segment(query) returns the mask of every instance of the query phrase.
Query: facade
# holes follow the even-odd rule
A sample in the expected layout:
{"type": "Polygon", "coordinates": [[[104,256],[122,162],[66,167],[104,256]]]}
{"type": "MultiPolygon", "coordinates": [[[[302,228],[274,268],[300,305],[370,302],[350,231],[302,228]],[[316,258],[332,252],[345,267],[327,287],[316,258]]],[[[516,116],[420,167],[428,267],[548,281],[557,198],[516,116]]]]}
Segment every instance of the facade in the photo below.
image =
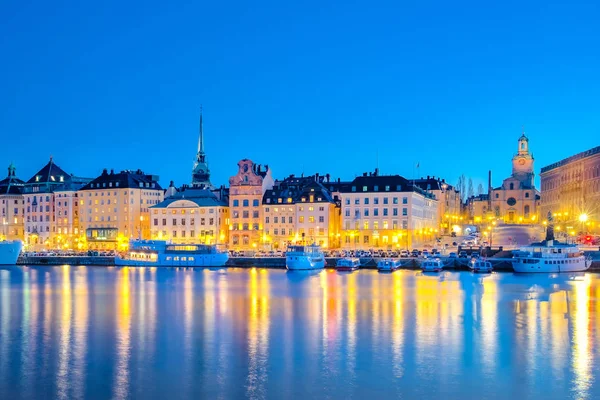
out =
{"type": "Polygon", "coordinates": [[[447,183],[444,179],[428,176],[425,178],[415,179],[414,184],[423,190],[432,193],[438,201],[438,224],[441,232],[447,234],[451,232],[453,223],[456,223],[460,217],[462,212],[461,207],[461,200],[460,191],[447,183]]]}
{"type": "Polygon", "coordinates": [[[56,248],[71,249],[84,249],[86,241],[84,233],[81,229],[79,207],[79,189],[90,183],[92,179],[84,178],[72,177],[71,181],[56,188],[53,194],[54,204],[54,219],[55,223],[53,239],[53,245],[56,248]]]}
{"type": "Polygon", "coordinates": [[[1,213],[0,240],[24,240],[24,199],[22,193],[25,182],[17,178],[16,173],[16,169],[12,163],[8,168],[8,174],[6,178],[0,181],[0,201],[1,213]]]}
{"type": "Polygon", "coordinates": [[[537,223],[539,219],[540,192],[534,186],[534,156],[529,150],[529,140],[523,133],[518,142],[518,150],[512,160],[512,175],[503,181],[502,186],[495,188],[489,187],[488,196],[485,200],[480,196],[468,199],[467,204],[472,213],[470,216],[476,224],[489,219],[500,219],[507,223],[537,223]]]}
{"type": "Polygon", "coordinates": [[[229,179],[230,188],[229,195],[230,217],[230,225],[229,248],[239,250],[255,250],[264,244],[263,225],[263,213],[262,200],[266,191],[272,188],[274,184],[271,171],[267,165],[254,164],[250,159],[242,159],[238,164],[238,173],[229,179]]]}
{"type": "Polygon", "coordinates": [[[318,244],[325,248],[334,248],[339,247],[341,206],[339,198],[331,193],[325,186],[328,178],[317,174],[309,177],[297,177],[293,175],[281,181],[276,181],[272,189],[266,191],[262,201],[264,221],[264,236],[263,241],[267,248],[285,250],[288,244],[318,244]]]}
{"type": "Polygon", "coordinates": [[[376,170],[375,173],[365,174],[346,184],[338,184],[341,197],[342,219],[341,247],[348,248],[368,249],[373,248],[396,249],[407,249],[427,241],[433,240],[437,234],[439,221],[438,202],[434,195],[430,192],[426,192],[406,179],[398,175],[380,176],[376,170]]]}
{"type": "Polygon", "coordinates": [[[80,224],[80,231],[85,233],[85,237],[88,247],[92,249],[121,249],[126,248],[128,240],[132,238],[151,239],[149,215],[149,208],[163,201],[164,192],[158,182],[158,176],[145,174],[141,170],[133,171],[126,170],[118,173],[104,169],[101,175],[80,189],[78,193],[80,224]]]}
{"type": "Polygon", "coordinates": [[[56,165],[51,157],[48,163],[26,182],[23,189],[23,196],[25,211],[25,219],[24,226],[25,230],[24,237],[27,248],[33,250],[40,250],[55,247],[57,239],[55,235],[57,231],[56,226],[54,195],[55,190],[72,181],[72,176],[56,165]]]}
{"type": "Polygon", "coordinates": [[[541,215],[545,217],[549,212],[555,215],[555,220],[569,224],[577,231],[597,232],[600,221],[600,146],[598,146],[552,164],[541,169],[541,215]]]}
{"type": "Polygon", "coordinates": [[[226,245],[228,241],[229,225],[229,206],[225,201],[219,200],[213,192],[207,189],[200,189],[183,187],[180,191],[156,205],[150,207],[151,239],[169,240],[174,243],[207,244],[226,245]]]}

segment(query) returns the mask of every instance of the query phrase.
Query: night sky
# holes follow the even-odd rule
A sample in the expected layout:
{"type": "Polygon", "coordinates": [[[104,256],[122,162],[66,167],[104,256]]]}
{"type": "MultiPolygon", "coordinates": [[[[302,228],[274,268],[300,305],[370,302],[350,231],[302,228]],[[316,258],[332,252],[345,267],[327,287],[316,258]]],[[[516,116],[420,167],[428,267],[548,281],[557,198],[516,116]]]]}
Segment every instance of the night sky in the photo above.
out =
{"type": "Polygon", "coordinates": [[[600,144],[600,1],[541,1],[467,2],[455,1],[280,1],[262,2],[200,1],[86,2],[2,1],[0,22],[0,165],[3,177],[9,162],[15,162],[20,179],[27,179],[46,163],[51,154],[62,168],[79,176],[96,177],[103,168],[138,169],[161,176],[162,185],[189,183],[197,143],[199,108],[203,104],[205,141],[214,184],[225,184],[237,170],[237,162],[244,157],[271,166],[275,177],[318,172],[346,179],[379,166],[381,173],[397,173],[410,178],[413,174],[442,176],[454,184],[461,173],[474,178],[476,184],[487,179],[487,169],[493,169],[495,187],[510,174],[510,161],[524,125],[536,160],[536,175],[541,167],[600,144]]]}

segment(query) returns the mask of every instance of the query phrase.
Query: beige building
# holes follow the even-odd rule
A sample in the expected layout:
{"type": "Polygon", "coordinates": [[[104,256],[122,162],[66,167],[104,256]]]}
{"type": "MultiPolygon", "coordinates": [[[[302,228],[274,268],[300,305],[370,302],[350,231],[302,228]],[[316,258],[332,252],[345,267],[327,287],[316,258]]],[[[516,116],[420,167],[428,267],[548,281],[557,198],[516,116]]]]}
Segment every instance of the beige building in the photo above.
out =
{"type": "Polygon", "coordinates": [[[288,244],[302,243],[307,244],[318,244],[325,248],[335,248],[340,246],[340,217],[341,213],[340,202],[326,187],[326,178],[318,175],[307,177],[296,177],[292,175],[282,181],[276,181],[272,189],[267,191],[263,197],[264,233],[263,242],[267,248],[284,250],[288,244]]]}
{"type": "Polygon", "coordinates": [[[230,225],[229,248],[239,250],[256,250],[264,243],[263,226],[263,214],[262,200],[265,192],[273,187],[273,180],[271,171],[267,165],[263,167],[259,164],[254,164],[250,159],[243,159],[238,164],[238,173],[229,179],[230,189],[229,197],[230,213],[230,225]]]}
{"type": "Polygon", "coordinates": [[[158,183],[158,176],[145,174],[141,170],[133,171],[126,170],[118,173],[109,172],[105,169],[101,175],[82,188],[78,191],[80,224],[80,231],[84,232],[88,247],[92,249],[126,249],[129,239],[151,239],[151,234],[149,212],[150,207],[164,201],[164,191],[158,183]]]}
{"type": "Polygon", "coordinates": [[[503,181],[502,186],[491,189],[491,181],[488,196],[482,195],[467,200],[470,217],[475,224],[490,219],[502,220],[506,223],[539,223],[539,213],[540,195],[534,184],[534,159],[532,154],[529,150],[529,139],[523,134],[518,141],[518,150],[512,160],[512,175],[503,181]]]}
{"type": "Polygon", "coordinates": [[[341,195],[342,218],[341,247],[348,248],[369,249],[373,248],[394,249],[408,249],[412,247],[435,239],[439,231],[438,201],[432,193],[423,190],[406,179],[398,175],[380,176],[376,170],[373,174],[364,174],[349,183],[336,184],[341,195]]]}
{"type": "Polygon", "coordinates": [[[438,224],[441,233],[451,233],[453,224],[459,223],[462,214],[461,205],[461,195],[459,190],[446,182],[444,179],[428,176],[424,178],[414,180],[415,185],[424,190],[433,194],[438,202],[438,224]]]}
{"type": "Polygon", "coordinates": [[[199,243],[206,244],[227,245],[229,229],[229,207],[227,203],[218,199],[211,190],[184,187],[179,192],[156,205],[150,207],[151,235],[152,239],[168,240],[174,243],[199,243]]]}
{"type": "Polygon", "coordinates": [[[574,231],[599,232],[598,226],[600,222],[600,146],[599,146],[554,163],[541,169],[541,215],[544,219],[550,211],[555,217],[555,221],[572,226],[574,231]]]}
{"type": "Polygon", "coordinates": [[[16,168],[11,164],[8,168],[8,176],[4,179],[0,181],[0,207],[1,213],[0,240],[24,240],[24,199],[22,194],[24,182],[16,177],[16,168]]]}

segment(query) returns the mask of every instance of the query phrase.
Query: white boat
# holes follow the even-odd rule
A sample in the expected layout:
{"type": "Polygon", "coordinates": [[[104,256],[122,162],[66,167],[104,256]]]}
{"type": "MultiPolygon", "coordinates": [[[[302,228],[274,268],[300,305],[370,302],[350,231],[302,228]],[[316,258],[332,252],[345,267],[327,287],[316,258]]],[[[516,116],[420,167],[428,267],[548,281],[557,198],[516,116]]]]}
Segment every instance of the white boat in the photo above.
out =
{"type": "Polygon", "coordinates": [[[443,262],[439,259],[432,259],[428,260],[424,260],[421,264],[421,270],[424,272],[438,272],[442,271],[443,267],[443,262]]]}
{"type": "Polygon", "coordinates": [[[115,257],[115,265],[122,266],[141,266],[170,267],[174,266],[191,267],[220,267],[225,265],[230,255],[225,251],[219,251],[216,246],[212,245],[196,244],[173,244],[163,240],[132,240],[129,245],[129,250],[127,255],[124,259],[119,256],[115,257]]]}
{"type": "Polygon", "coordinates": [[[360,266],[360,259],[358,258],[353,258],[348,257],[344,258],[341,258],[337,260],[336,265],[336,269],[339,271],[352,271],[358,269],[360,266]]]}
{"type": "Polygon", "coordinates": [[[469,268],[475,273],[491,273],[493,269],[491,262],[485,260],[477,259],[479,260],[474,260],[470,263],[469,264],[469,268]]]}
{"type": "Polygon", "coordinates": [[[319,245],[292,245],[288,247],[286,254],[286,268],[289,270],[308,270],[323,269],[325,266],[325,257],[319,245]]]}
{"type": "Polygon", "coordinates": [[[590,268],[592,261],[590,257],[586,257],[577,245],[561,243],[553,240],[547,240],[540,243],[536,243],[523,247],[518,251],[514,252],[512,264],[514,271],[520,273],[546,273],[577,272],[585,271],[590,268]]]}
{"type": "Polygon", "coordinates": [[[0,265],[16,265],[16,263],[22,248],[22,242],[17,240],[18,241],[0,241],[0,265]]]}
{"type": "Polygon", "coordinates": [[[377,267],[379,271],[388,272],[394,271],[402,266],[401,261],[396,259],[390,258],[384,258],[380,260],[379,260],[377,264],[377,267]]]}

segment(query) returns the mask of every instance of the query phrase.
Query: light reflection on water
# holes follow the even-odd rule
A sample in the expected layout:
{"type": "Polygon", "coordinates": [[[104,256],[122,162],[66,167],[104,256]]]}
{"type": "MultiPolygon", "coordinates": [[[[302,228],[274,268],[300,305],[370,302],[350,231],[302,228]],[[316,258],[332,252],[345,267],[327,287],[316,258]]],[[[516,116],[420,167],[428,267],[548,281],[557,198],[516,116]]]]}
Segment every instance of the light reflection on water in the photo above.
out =
{"type": "Polygon", "coordinates": [[[374,271],[339,273],[330,270],[306,273],[252,269],[217,270],[71,267],[20,268],[0,268],[0,399],[9,398],[268,398],[364,398],[368,396],[418,398],[599,398],[600,389],[596,386],[599,330],[597,296],[600,292],[600,275],[529,275],[495,274],[487,276],[445,272],[439,275],[424,275],[410,270],[381,275],[374,271]]]}

